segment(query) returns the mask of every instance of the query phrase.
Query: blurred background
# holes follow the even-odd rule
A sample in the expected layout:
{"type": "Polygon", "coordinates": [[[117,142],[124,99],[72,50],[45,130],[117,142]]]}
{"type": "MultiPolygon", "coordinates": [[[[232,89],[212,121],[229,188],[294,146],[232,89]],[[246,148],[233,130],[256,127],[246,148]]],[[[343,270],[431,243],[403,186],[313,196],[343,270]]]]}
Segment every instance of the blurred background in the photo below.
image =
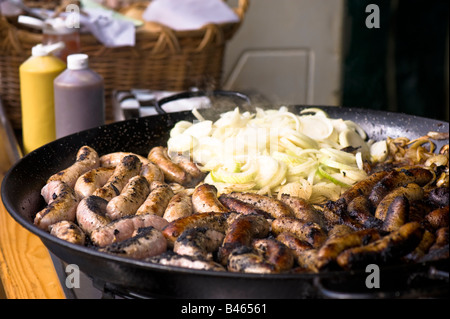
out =
{"type": "Polygon", "coordinates": [[[449,117],[449,45],[449,1],[444,0],[252,0],[245,21],[235,36],[227,45],[224,66],[224,88],[249,92],[260,96],[262,100],[282,104],[339,105],[400,112],[448,121],[449,117]],[[369,4],[377,4],[379,11],[379,28],[368,28],[365,21],[374,12],[365,10],[369,4]]]}

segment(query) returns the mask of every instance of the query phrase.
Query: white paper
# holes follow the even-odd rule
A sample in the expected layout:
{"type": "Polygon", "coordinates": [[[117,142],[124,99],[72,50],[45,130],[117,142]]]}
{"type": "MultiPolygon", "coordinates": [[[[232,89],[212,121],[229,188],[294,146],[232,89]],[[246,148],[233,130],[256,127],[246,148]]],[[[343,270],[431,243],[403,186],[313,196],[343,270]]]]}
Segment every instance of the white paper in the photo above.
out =
{"type": "Polygon", "coordinates": [[[222,0],[153,0],[147,7],[142,16],[144,20],[161,24],[178,31],[189,30],[196,30],[201,28],[205,25],[211,23],[217,24],[238,22],[239,18],[235,12],[222,0]]]}
{"type": "Polygon", "coordinates": [[[132,22],[123,20],[115,19],[110,11],[99,9],[85,9],[84,11],[88,13],[88,18],[81,14],[81,24],[85,27],[106,47],[135,46],[135,27],[132,22]]]}

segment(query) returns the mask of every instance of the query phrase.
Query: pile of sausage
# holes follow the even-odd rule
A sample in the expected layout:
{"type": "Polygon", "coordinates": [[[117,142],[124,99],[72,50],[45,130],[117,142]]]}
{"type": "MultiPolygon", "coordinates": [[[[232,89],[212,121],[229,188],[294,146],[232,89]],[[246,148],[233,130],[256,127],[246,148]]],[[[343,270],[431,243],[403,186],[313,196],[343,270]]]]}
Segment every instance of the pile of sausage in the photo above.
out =
{"type": "Polygon", "coordinates": [[[215,186],[203,183],[204,174],[191,162],[183,158],[169,158],[164,147],[152,147],[147,157],[125,152],[112,153],[100,156],[90,146],[82,146],[74,164],[50,177],[40,192],[48,205],[36,214],[35,225],[64,240],[111,254],[167,265],[209,270],[254,273],[311,272],[333,269],[357,269],[371,263],[384,264],[403,262],[415,262],[448,258],[448,222],[449,210],[448,187],[432,186],[434,174],[431,170],[419,166],[393,169],[372,174],[346,191],[339,200],[313,206],[303,199],[284,194],[276,198],[250,193],[235,192],[218,195],[215,186]]]}

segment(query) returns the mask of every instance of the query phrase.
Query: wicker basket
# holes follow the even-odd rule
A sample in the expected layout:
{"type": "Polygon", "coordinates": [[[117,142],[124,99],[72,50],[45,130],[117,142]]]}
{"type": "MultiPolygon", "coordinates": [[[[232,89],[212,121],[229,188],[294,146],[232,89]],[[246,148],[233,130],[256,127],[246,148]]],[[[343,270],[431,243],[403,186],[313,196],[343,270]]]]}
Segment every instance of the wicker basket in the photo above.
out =
{"type": "MultiPolygon", "coordinates": [[[[161,25],[146,22],[143,27],[138,28],[136,32],[136,42],[135,47],[106,48],[93,36],[89,34],[81,34],[81,50],[90,56],[90,67],[103,76],[105,81],[106,121],[111,122],[113,118],[112,96],[113,90],[128,90],[134,88],[174,91],[182,91],[195,87],[206,90],[219,88],[222,74],[224,50],[226,42],[235,34],[243,20],[249,4],[249,0],[239,0],[238,5],[234,9],[240,18],[240,23],[214,24],[207,25],[200,29],[191,31],[176,31],[161,25]]],[[[32,46],[42,42],[42,35],[21,27],[11,21],[10,17],[6,18],[0,14],[0,95],[8,117],[14,129],[21,128],[21,113],[19,71],[19,66],[30,56],[32,46]]],[[[134,17],[145,10],[148,3],[140,1],[122,8],[120,12],[124,13],[132,11],[134,17]]],[[[56,8],[60,1],[24,2],[31,7],[37,3],[41,8],[45,4],[47,8],[56,8]]]]}

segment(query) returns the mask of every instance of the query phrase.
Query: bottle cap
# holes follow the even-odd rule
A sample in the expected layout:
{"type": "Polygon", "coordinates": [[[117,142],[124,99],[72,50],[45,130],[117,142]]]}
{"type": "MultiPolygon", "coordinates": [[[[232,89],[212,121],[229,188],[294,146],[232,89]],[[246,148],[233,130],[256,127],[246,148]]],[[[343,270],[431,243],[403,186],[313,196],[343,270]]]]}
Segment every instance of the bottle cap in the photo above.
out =
{"type": "Polygon", "coordinates": [[[69,34],[76,32],[76,30],[72,28],[68,28],[66,24],[65,20],[59,17],[51,19],[47,19],[45,22],[46,26],[43,33],[60,35],[69,34]]]}
{"type": "Polygon", "coordinates": [[[46,56],[64,48],[65,46],[64,42],[57,42],[57,43],[46,45],[41,44],[35,45],[32,49],[32,56],[46,56]]]}
{"type": "Polygon", "coordinates": [[[21,15],[18,18],[18,22],[25,25],[38,29],[43,29],[45,25],[45,22],[39,19],[32,17],[21,15]]]}
{"type": "Polygon", "coordinates": [[[88,55],[86,54],[72,54],[68,56],[67,57],[67,68],[71,70],[76,70],[87,69],[89,64],[88,63],[88,55]]]}

